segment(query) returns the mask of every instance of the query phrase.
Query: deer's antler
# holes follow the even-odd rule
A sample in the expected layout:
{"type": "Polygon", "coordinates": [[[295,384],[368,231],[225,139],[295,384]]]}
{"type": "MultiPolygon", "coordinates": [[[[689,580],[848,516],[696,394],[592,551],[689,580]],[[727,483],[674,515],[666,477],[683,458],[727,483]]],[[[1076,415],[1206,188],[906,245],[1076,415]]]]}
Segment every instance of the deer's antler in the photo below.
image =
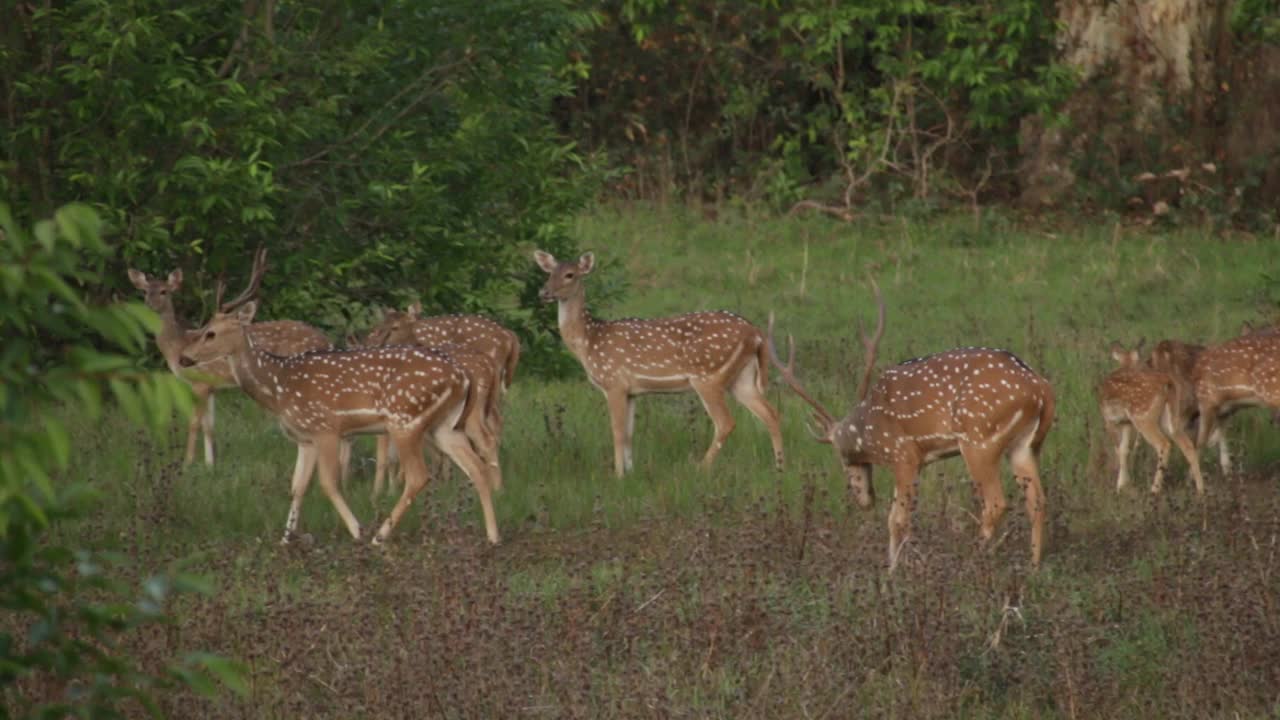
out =
{"type": "Polygon", "coordinates": [[[769,353],[772,361],[781,373],[783,381],[800,397],[808,403],[813,410],[812,418],[817,430],[810,426],[809,431],[820,442],[830,443],[835,421],[831,414],[806,391],[794,374],[794,338],[788,335],[789,357],[785,364],[781,361],[776,350],[773,333],[775,321],[774,313],[770,312],[767,330],[767,340],[769,353]]]}
{"type": "Polygon", "coordinates": [[[857,394],[858,402],[864,400],[869,391],[871,378],[875,365],[878,346],[885,328],[886,308],[878,285],[873,277],[869,276],[868,280],[872,287],[878,306],[878,318],[877,327],[873,337],[869,338],[862,332],[859,322],[859,333],[862,337],[866,355],[865,366],[857,394]]]}
{"type": "Polygon", "coordinates": [[[218,312],[226,314],[232,312],[250,300],[255,299],[260,288],[262,278],[265,272],[267,251],[265,246],[260,246],[256,252],[248,286],[241,294],[232,300],[225,303],[220,302],[225,288],[225,282],[220,278],[218,282],[218,286],[215,303],[218,308],[218,312]]]}

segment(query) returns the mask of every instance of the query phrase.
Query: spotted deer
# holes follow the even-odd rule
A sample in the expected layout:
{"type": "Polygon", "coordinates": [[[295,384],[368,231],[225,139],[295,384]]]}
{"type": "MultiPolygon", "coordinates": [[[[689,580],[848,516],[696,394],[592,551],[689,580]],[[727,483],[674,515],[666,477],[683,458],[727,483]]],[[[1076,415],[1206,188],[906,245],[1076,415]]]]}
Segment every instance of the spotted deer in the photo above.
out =
{"type": "MultiPolygon", "coordinates": [[[[1219,430],[1219,421],[1243,407],[1264,406],[1273,410],[1280,409],[1280,333],[1254,333],[1203,349],[1196,358],[1190,377],[1198,406],[1199,420],[1198,443],[1204,446],[1219,430]]],[[[1231,471],[1225,443],[1220,446],[1224,472],[1231,471]]]]}
{"type": "MultiPolygon", "coordinates": [[[[1242,322],[1240,335],[1267,335],[1280,334],[1280,321],[1256,325],[1248,321],[1242,322]]],[[[1271,423],[1280,427],[1280,409],[1272,410],[1271,423]]]]}
{"type": "Polygon", "coordinates": [[[1161,492],[1172,443],[1176,444],[1189,464],[1198,492],[1203,493],[1204,484],[1199,465],[1197,448],[1188,434],[1185,409],[1188,404],[1189,389],[1172,373],[1143,366],[1140,357],[1140,346],[1129,349],[1113,341],[1110,352],[1119,366],[1104,378],[1098,387],[1099,406],[1108,434],[1114,440],[1119,468],[1116,483],[1117,491],[1129,484],[1129,456],[1134,429],[1156,451],[1158,459],[1151,487],[1152,494],[1161,492]]]}
{"type": "MultiPolygon", "coordinates": [[[[481,456],[494,470],[495,490],[500,490],[502,485],[498,451],[502,424],[500,406],[501,398],[514,375],[520,352],[519,338],[514,333],[490,319],[475,315],[421,316],[421,303],[414,303],[405,313],[388,309],[380,323],[368,333],[364,346],[412,345],[431,348],[449,355],[468,375],[475,399],[462,419],[465,431],[481,456]]],[[[394,460],[387,437],[379,436],[377,448],[377,462],[373,492],[375,497],[381,494],[390,464],[394,460]]]]}
{"type": "MultiPolygon", "coordinates": [[[[1230,473],[1230,460],[1227,444],[1221,427],[1216,424],[1204,442],[1199,441],[1199,407],[1194,386],[1193,374],[1195,366],[1206,346],[1166,338],[1154,346],[1146,361],[1147,367],[1167,373],[1173,378],[1179,389],[1179,401],[1178,405],[1179,423],[1198,448],[1216,446],[1219,453],[1219,463],[1224,473],[1230,473]]],[[[1192,473],[1199,471],[1198,466],[1192,473]]]]}
{"type": "Polygon", "coordinates": [[[652,393],[696,392],[715,426],[714,438],[700,463],[709,469],[736,424],[725,397],[727,391],[765,425],[771,437],[776,469],[783,468],[783,447],[778,413],[764,398],[769,366],[762,332],[737,314],[723,311],[698,312],[663,318],[606,321],[593,318],[586,309],[584,280],[595,268],[595,257],[589,251],[574,261],[561,262],[541,249],[533,254],[537,265],[549,275],[538,296],[545,302],[558,302],[558,328],[567,347],[583,366],[590,382],[606,396],[612,429],[615,473],[620,477],[633,468],[632,449],[636,395],[652,393]]]}
{"type": "MultiPolygon", "coordinates": [[[[160,316],[162,323],[156,342],[170,370],[180,377],[184,375],[179,361],[183,351],[198,335],[198,331],[190,330],[176,312],[172,297],[182,286],[183,272],[175,269],[165,279],[155,278],[135,269],[128,269],[128,275],[133,285],[144,293],[145,304],[160,316]]],[[[198,434],[203,431],[205,463],[214,465],[215,390],[235,385],[227,364],[223,363],[203,368],[202,376],[206,382],[187,380],[195,396],[195,409],[189,422],[184,464],[194,461],[198,434]]],[[[305,323],[285,320],[256,323],[249,330],[260,347],[277,354],[288,355],[332,348],[331,341],[321,331],[305,323]]],[[[221,302],[223,286],[220,282],[215,307],[224,313],[231,312],[256,296],[265,270],[266,252],[265,247],[256,254],[248,287],[233,300],[221,302]]]]}
{"type": "Polygon", "coordinates": [[[877,327],[872,336],[863,335],[865,363],[854,408],[838,420],[806,391],[796,376],[794,340],[789,337],[789,357],[785,364],[779,358],[773,338],[773,315],[767,329],[769,354],[787,386],[813,409],[815,439],[833,447],[858,504],[866,510],[875,505],[871,469],[876,465],[892,467],[896,487],[888,519],[889,536],[888,563],[891,572],[896,566],[909,535],[920,470],[927,464],[960,453],[983,501],[980,537],[989,542],[1006,512],[1006,501],[1000,478],[1000,458],[1007,455],[1024,494],[1031,531],[1030,545],[1032,565],[1038,565],[1042,554],[1045,505],[1038,464],[1038,453],[1054,419],[1055,396],[1049,383],[1007,350],[971,347],[956,349],[906,361],[884,370],[872,384],[878,347],[885,328],[885,305],[877,285],[871,281],[879,311],[877,327]]]}
{"type": "Polygon", "coordinates": [[[284,357],[268,352],[248,332],[257,304],[251,300],[233,314],[217,314],[200,332],[198,338],[184,349],[180,363],[185,369],[222,361],[229,363],[237,384],[255,401],[274,416],[299,447],[291,488],[292,499],[282,542],[288,543],[295,533],[302,501],[318,463],[321,486],[353,538],[360,539],[363,531],[339,491],[340,446],[345,437],[365,433],[387,433],[399,451],[405,474],[405,488],[392,512],[373,538],[374,545],[384,542],[429,478],[422,454],[426,437],[465,471],[479,495],[489,542],[497,544],[499,537],[491,501],[492,473],[457,426],[471,397],[466,373],[445,355],[425,349],[404,346],[321,352],[284,357]]]}

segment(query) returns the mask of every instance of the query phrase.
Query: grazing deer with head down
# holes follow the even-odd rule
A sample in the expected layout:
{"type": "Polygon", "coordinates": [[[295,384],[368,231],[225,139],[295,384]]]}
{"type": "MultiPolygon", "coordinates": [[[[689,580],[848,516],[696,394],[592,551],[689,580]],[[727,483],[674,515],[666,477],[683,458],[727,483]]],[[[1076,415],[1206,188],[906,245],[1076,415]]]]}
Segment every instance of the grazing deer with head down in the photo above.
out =
{"type": "Polygon", "coordinates": [[[1129,484],[1129,454],[1134,429],[1157,451],[1158,460],[1151,487],[1152,494],[1161,492],[1172,439],[1189,463],[1198,492],[1203,493],[1203,478],[1199,466],[1197,449],[1188,434],[1185,409],[1189,402],[1189,389],[1171,372],[1142,367],[1139,352],[1139,346],[1129,350],[1117,343],[1112,343],[1111,354],[1120,366],[1105,378],[1098,387],[1099,405],[1109,435],[1115,440],[1116,452],[1119,467],[1116,486],[1119,491],[1129,484]]]}
{"type": "Polygon", "coordinates": [[[589,251],[574,261],[561,262],[540,249],[534,253],[535,262],[549,276],[538,296],[545,302],[557,301],[560,333],[571,353],[581,362],[591,383],[605,394],[610,415],[614,445],[614,469],[619,478],[632,468],[632,440],[636,396],[644,393],[696,392],[715,425],[715,435],[701,463],[709,469],[736,423],[724,396],[727,390],[766,426],[771,437],[776,468],[783,468],[783,445],[778,414],[765,398],[768,364],[763,335],[759,329],[738,315],[726,311],[698,312],[665,318],[606,321],[593,318],[586,310],[584,279],[594,270],[595,258],[589,251]]]}
{"type": "Polygon", "coordinates": [[[884,370],[872,384],[878,346],[885,327],[885,306],[877,285],[871,280],[878,306],[878,325],[873,337],[863,336],[866,358],[855,407],[844,418],[837,419],[806,391],[794,374],[794,341],[789,337],[789,358],[785,364],[779,359],[773,339],[773,319],[771,314],[768,332],[769,353],[787,385],[813,409],[816,439],[833,447],[859,505],[868,509],[875,503],[870,471],[873,465],[891,466],[896,488],[888,519],[890,571],[896,566],[909,535],[919,473],[925,465],[960,453],[983,501],[981,538],[990,541],[1006,510],[1006,501],[1000,478],[1000,459],[1007,454],[1024,495],[1030,524],[1032,564],[1038,566],[1042,551],[1045,503],[1038,467],[1038,453],[1054,419],[1055,396],[1050,384],[1009,351],[984,348],[962,348],[910,360],[884,370]]]}
{"type": "MultiPolygon", "coordinates": [[[[1190,375],[1198,407],[1199,419],[1198,444],[1203,445],[1220,433],[1218,422],[1241,408],[1255,406],[1264,406],[1273,410],[1280,409],[1280,334],[1268,332],[1255,332],[1205,349],[1198,354],[1190,375]]],[[[1224,472],[1231,472],[1225,442],[1220,447],[1224,472]]]]}
{"type": "Polygon", "coordinates": [[[1198,448],[1214,445],[1218,448],[1220,466],[1225,474],[1230,472],[1230,460],[1227,444],[1221,427],[1215,424],[1204,442],[1199,441],[1199,406],[1196,396],[1193,377],[1195,367],[1206,346],[1171,339],[1159,341],[1146,360],[1147,367],[1169,374],[1177,384],[1179,401],[1178,406],[1179,422],[1198,448]]]}
{"type": "Polygon", "coordinates": [[[466,436],[455,428],[471,397],[465,373],[447,356],[425,349],[404,346],[310,353],[284,358],[261,349],[247,331],[257,307],[249,301],[235,314],[217,314],[185,350],[180,361],[184,369],[218,361],[229,362],[238,385],[275,418],[298,445],[299,454],[291,487],[292,499],[283,542],[288,543],[296,530],[301,503],[317,464],[321,485],[353,538],[360,539],[362,530],[339,491],[340,447],[344,437],[364,433],[386,433],[396,445],[405,469],[405,485],[401,498],[372,541],[378,545],[385,540],[429,478],[421,452],[427,436],[469,476],[480,498],[488,537],[495,545],[499,540],[491,499],[490,469],[476,454],[466,436]]]}
{"type": "MultiPolygon", "coordinates": [[[[162,323],[156,342],[171,371],[183,378],[179,360],[184,349],[198,337],[198,331],[188,330],[176,312],[172,296],[182,287],[183,275],[181,270],[173,270],[166,279],[153,278],[138,270],[128,269],[128,275],[134,286],[143,292],[145,304],[160,316],[162,323]]],[[[228,366],[215,364],[202,369],[203,381],[188,381],[195,397],[195,409],[189,422],[184,464],[190,464],[195,458],[197,435],[203,430],[205,463],[210,465],[214,463],[215,390],[235,385],[228,366]]],[[[255,324],[249,329],[256,342],[266,350],[282,356],[332,348],[331,342],[321,331],[305,323],[293,321],[272,321],[255,324]]],[[[215,305],[222,314],[232,312],[257,295],[265,269],[266,251],[264,247],[256,253],[248,287],[232,301],[222,302],[223,284],[219,282],[215,305]]]]}
{"type": "MultiPolygon", "coordinates": [[[[421,317],[421,303],[414,303],[406,313],[388,309],[382,321],[369,332],[364,346],[413,345],[430,348],[447,354],[466,372],[471,383],[474,401],[461,420],[466,433],[483,459],[493,468],[494,490],[500,490],[502,485],[498,449],[502,423],[499,401],[514,374],[519,356],[519,339],[513,332],[485,317],[473,315],[453,315],[421,317]]],[[[373,492],[375,497],[381,494],[391,457],[388,439],[380,435],[377,447],[377,463],[373,492]]]]}

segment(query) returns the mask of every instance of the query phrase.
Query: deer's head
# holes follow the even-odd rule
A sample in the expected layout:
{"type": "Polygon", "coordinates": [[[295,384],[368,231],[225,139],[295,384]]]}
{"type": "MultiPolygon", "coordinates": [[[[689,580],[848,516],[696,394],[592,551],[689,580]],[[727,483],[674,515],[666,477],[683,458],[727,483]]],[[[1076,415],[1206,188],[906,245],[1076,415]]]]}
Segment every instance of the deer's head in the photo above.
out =
{"type": "Polygon", "coordinates": [[[144,303],[152,310],[160,314],[173,313],[173,306],[172,296],[182,287],[183,275],[180,269],[170,273],[166,279],[153,278],[136,269],[128,269],[128,275],[133,285],[144,293],[144,303]]]}
{"type": "Polygon", "coordinates": [[[392,309],[385,310],[382,320],[369,331],[364,344],[371,347],[391,345],[414,344],[414,328],[421,315],[422,303],[416,302],[406,311],[400,311],[392,309]]]}
{"type": "Polygon", "coordinates": [[[767,333],[767,341],[772,360],[781,373],[785,383],[812,407],[811,433],[818,442],[831,445],[843,470],[855,500],[860,507],[868,509],[874,505],[871,465],[865,460],[863,452],[864,438],[868,431],[862,420],[863,401],[869,392],[879,343],[885,328],[885,306],[877,284],[872,278],[871,283],[878,304],[878,320],[876,332],[870,337],[861,333],[866,354],[864,371],[858,391],[857,404],[847,417],[837,420],[803,388],[794,373],[794,338],[788,337],[789,357],[785,365],[779,358],[773,336],[774,319],[771,312],[767,333]]]}
{"type": "MultiPolygon", "coordinates": [[[[1121,368],[1137,368],[1140,364],[1140,350],[1145,340],[1140,340],[1136,346],[1130,349],[1123,346],[1117,341],[1113,341],[1110,346],[1110,353],[1112,357],[1118,364],[1121,368]]],[[[1159,347],[1153,355],[1153,364],[1154,366],[1156,354],[1161,352],[1159,347]]]]}
{"type": "Polygon", "coordinates": [[[534,258],[540,268],[549,276],[539,293],[539,299],[545,302],[569,300],[583,292],[583,278],[594,270],[595,261],[594,254],[590,252],[584,253],[576,261],[560,262],[553,255],[537,249],[534,254],[534,258]]]}
{"type": "Polygon", "coordinates": [[[184,349],[179,362],[182,367],[189,368],[230,357],[239,351],[247,341],[245,329],[251,324],[257,309],[257,302],[252,300],[244,303],[234,313],[218,313],[199,332],[198,338],[184,349]]]}

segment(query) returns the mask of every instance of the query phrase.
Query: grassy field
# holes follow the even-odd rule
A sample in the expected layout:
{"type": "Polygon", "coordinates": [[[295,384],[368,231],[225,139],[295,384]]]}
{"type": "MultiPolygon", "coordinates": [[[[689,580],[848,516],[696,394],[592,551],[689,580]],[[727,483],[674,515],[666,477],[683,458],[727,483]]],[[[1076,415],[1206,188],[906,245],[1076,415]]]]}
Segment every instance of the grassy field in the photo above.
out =
{"type": "MultiPolygon", "coordinates": [[[[1280,254],[1273,242],[1096,226],[1050,232],[990,217],[849,227],[815,218],[765,219],[724,213],[715,223],[685,212],[605,208],[580,219],[577,237],[604,264],[591,283],[628,283],[625,301],[598,314],[646,316],[720,307],[763,323],[771,309],[795,340],[801,377],[829,407],[847,409],[862,361],[854,323],[873,321],[865,273],[876,274],[889,310],[880,364],[963,345],[1009,348],[1054,383],[1059,417],[1041,456],[1049,516],[1044,567],[1028,570],[1026,519],[1012,481],[1002,539],[989,549],[977,545],[977,506],[961,461],[945,461],[925,470],[907,562],[891,577],[886,572],[888,473],[876,472],[878,508],[864,513],[850,503],[831,450],[807,437],[804,406],[773,380],[768,395],[783,411],[788,469],[774,473],[766,431],[745,410],[711,474],[696,467],[712,427],[695,396],[649,396],[638,401],[635,473],[615,480],[604,399],[581,376],[555,383],[520,376],[507,398],[503,459],[506,488],[496,501],[503,545],[487,547],[474,494],[457,473],[424,491],[385,551],[351,543],[318,487],[308,499],[300,526],[315,542],[280,548],[294,450],[268,417],[235,392],[219,395],[219,465],[180,471],[180,431],[161,443],[124,429],[123,421],[81,426],[76,474],[104,491],[94,517],[66,529],[77,541],[120,549],[146,569],[184,559],[218,579],[215,596],[183,600],[178,625],[146,631],[135,649],[144,659],[195,646],[242,658],[252,670],[252,695],[247,701],[167,698],[175,717],[1009,717],[1280,717],[1280,435],[1260,410],[1241,413],[1229,422],[1229,440],[1244,471],[1226,479],[1206,456],[1209,495],[1198,500],[1177,453],[1164,497],[1150,498],[1151,452],[1140,446],[1131,490],[1118,495],[1092,388],[1110,366],[1107,344],[1168,336],[1216,342],[1274,311],[1280,281],[1268,278],[1280,254]]],[[[386,515],[394,498],[368,499],[372,444],[365,442],[347,496],[366,525],[386,515]]],[[[530,309],[552,325],[554,307],[530,309]]]]}

